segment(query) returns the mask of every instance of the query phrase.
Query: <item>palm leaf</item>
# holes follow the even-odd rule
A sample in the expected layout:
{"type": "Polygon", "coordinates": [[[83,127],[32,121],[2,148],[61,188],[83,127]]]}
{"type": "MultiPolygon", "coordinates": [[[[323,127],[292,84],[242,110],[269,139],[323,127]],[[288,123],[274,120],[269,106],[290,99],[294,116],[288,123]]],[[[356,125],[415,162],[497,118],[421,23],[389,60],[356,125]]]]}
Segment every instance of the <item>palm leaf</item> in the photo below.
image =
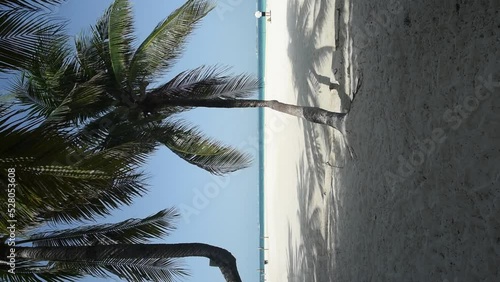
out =
{"type": "Polygon", "coordinates": [[[46,246],[50,247],[63,246],[107,245],[114,244],[132,244],[145,243],[155,238],[159,239],[170,233],[175,228],[173,224],[178,215],[175,209],[171,208],[159,212],[153,215],[143,219],[130,219],[114,224],[104,224],[56,231],[39,233],[31,236],[26,240],[17,243],[32,242],[34,246],[46,246]]]}
{"type": "Polygon", "coordinates": [[[38,118],[26,118],[24,110],[18,110],[14,111],[9,110],[5,111],[0,111],[0,135],[2,142],[0,149],[0,159],[13,158],[15,159],[23,157],[38,160],[40,164],[48,160],[53,160],[59,158],[66,159],[70,153],[69,148],[72,146],[71,139],[60,135],[59,133],[42,128],[35,128],[42,121],[38,118]]]}
{"type": "Polygon", "coordinates": [[[182,121],[177,121],[173,123],[165,123],[154,132],[158,141],[162,143],[166,146],[174,153],[186,161],[216,175],[221,175],[248,167],[251,162],[251,156],[240,152],[235,148],[224,145],[220,142],[206,137],[196,128],[182,121]]]}
{"type": "Polygon", "coordinates": [[[131,169],[143,164],[144,164],[149,154],[154,148],[149,144],[145,144],[136,139],[135,141],[123,142],[118,145],[103,149],[89,154],[72,165],[87,169],[92,169],[103,168],[107,171],[115,171],[118,175],[122,171],[116,168],[122,168],[131,169]]]}
{"type": "Polygon", "coordinates": [[[47,200],[46,205],[39,209],[37,216],[40,220],[59,222],[70,222],[76,220],[89,220],[97,216],[108,216],[111,209],[115,209],[123,205],[130,205],[135,197],[142,196],[147,190],[144,184],[144,174],[134,172],[137,165],[144,163],[147,156],[147,144],[133,143],[126,143],[119,146],[95,152],[86,152],[84,157],[72,163],[71,167],[58,167],[50,166],[41,173],[39,167],[29,168],[30,173],[36,168],[40,174],[45,176],[45,181],[52,180],[47,176],[53,176],[52,181],[61,181],[67,185],[59,184],[55,187],[66,187],[66,189],[51,191],[52,196],[56,201],[47,200]],[[68,187],[72,191],[67,191],[68,187]],[[72,203],[80,203],[75,205],[72,203]]]}
{"type": "Polygon", "coordinates": [[[68,93],[75,92],[75,88],[77,81],[77,74],[75,74],[75,61],[72,59],[70,50],[67,45],[67,38],[61,37],[56,40],[52,40],[48,43],[41,42],[37,47],[36,58],[17,79],[12,88],[12,92],[16,95],[19,105],[30,108],[30,115],[40,115],[47,116],[56,109],[64,100],[68,98],[68,93]]]}
{"type": "Polygon", "coordinates": [[[43,264],[26,260],[20,258],[16,258],[16,265],[15,274],[13,275],[7,272],[9,266],[0,266],[0,280],[8,282],[44,282],[48,281],[61,282],[79,281],[84,275],[79,271],[75,269],[64,269],[53,263],[43,264]]]}
{"type": "Polygon", "coordinates": [[[37,58],[17,80],[12,90],[18,100],[19,105],[28,107],[32,116],[41,115],[47,118],[44,124],[58,124],[63,125],[83,123],[86,119],[95,117],[105,112],[112,99],[105,91],[106,81],[105,71],[96,72],[90,77],[81,77],[78,71],[78,64],[70,54],[66,38],[50,41],[50,44],[39,44],[37,54],[37,58]]]}
{"type": "Polygon", "coordinates": [[[87,122],[77,134],[77,137],[80,143],[85,144],[98,150],[106,148],[113,147],[112,145],[108,146],[107,141],[108,135],[124,122],[124,115],[115,110],[116,111],[110,111],[106,113],[101,116],[87,122]]]}
{"type": "MultiPolygon", "coordinates": [[[[19,203],[16,207],[19,220],[18,225],[20,229],[43,221],[68,222],[74,220],[89,219],[97,215],[107,215],[110,210],[124,204],[130,204],[133,198],[144,194],[145,188],[143,184],[144,178],[142,174],[133,172],[136,166],[144,162],[147,155],[147,144],[129,143],[97,152],[92,151],[82,145],[76,146],[78,141],[70,136],[64,136],[55,131],[44,128],[30,129],[33,125],[30,118],[17,119],[24,111],[11,111],[2,106],[0,110],[0,138],[3,142],[0,151],[0,184],[6,188],[7,168],[15,167],[18,186],[16,196],[19,203]]],[[[6,210],[0,210],[1,217],[6,217],[6,210]]],[[[1,194],[0,199],[6,197],[6,194],[1,194]]],[[[5,222],[0,225],[5,226],[5,222]]]]}
{"type": "Polygon", "coordinates": [[[187,276],[188,272],[183,268],[179,262],[179,259],[165,259],[161,258],[157,259],[108,259],[101,261],[94,261],[86,262],[82,261],[74,262],[57,262],[58,267],[65,269],[77,269],[82,272],[94,276],[92,277],[112,278],[112,274],[113,274],[125,281],[154,281],[163,282],[178,281],[178,279],[187,276]]]}
{"type": "MultiPolygon", "coordinates": [[[[35,214],[36,220],[42,222],[69,223],[76,221],[89,220],[95,220],[96,217],[102,217],[110,215],[110,211],[124,205],[129,205],[133,203],[133,199],[144,195],[147,191],[143,184],[144,178],[140,175],[136,175],[116,180],[112,182],[103,182],[97,185],[95,181],[83,187],[81,180],[71,194],[66,194],[57,198],[59,202],[48,204],[37,209],[35,214]]],[[[72,182],[66,181],[65,183],[73,184],[72,182]]]]}
{"type": "Polygon", "coordinates": [[[4,8],[13,9],[26,9],[30,10],[49,9],[51,6],[64,3],[67,0],[0,0],[0,9],[4,8]]]}
{"type": "Polygon", "coordinates": [[[26,73],[22,73],[19,77],[15,78],[11,91],[13,95],[15,95],[16,99],[15,103],[21,106],[25,106],[30,111],[29,115],[32,116],[38,116],[36,115],[46,116],[57,107],[57,102],[50,96],[40,92],[36,90],[39,90],[33,85],[33,81],[31,81],[27,78],[26,73]]]}
{"type": "Polygon", "coordinates": [[[0,72],[23,68],[29,66],[37,49],[36,46],[42,40],[48,40],[57,38],[61,35],[65,25],[65,22],[57,19],[46,13],[39,13],[42,9],[47,8],[51,5],[64,2],[59,0],[49,1],[26,1],[16,0],[12,1],[2,0],[0,3],[0,72]]]}
{"type": "Polygon", "coordinates": [[[109,75],[109,79],[113,79],[113,74],[109,51],[109,32],[110,25],[109,23],[111,10],[113,6],[112,5],[105,10],[105,11],[94,26],[92,26],[90,32],[82,32],[75,40],[75,45],[77,53],[77,60],[79,63],[80,71],[84,77],[91,77],[99,73],[106,73],[109,75]]]}
{"type": "Polygon", "coordinates": [[[132,122],[126,122],[116,125],[111,132],[102,132],[106,141],[102,142],[108,146],[112,147],[124,142],[133,142],[134,140],[143,144],[150,144],[150,148],[143,146],[140,147],[144,153],[151,152],[158,143],[164,144],[174,153],[186,161],[212,173],[217,175],[221,175],[241,169],[249,166],[251,162],[251,156],[240,152],[235,148],[224,145],[220,142],[206,137],[196,128],[181,120],[169,119],[163,122],[161,115],[157,115],[132,122]]]}
{"type": "Polygon", "coordinates": [[[149,117],[132,121],[125,119],[119,109],[115,109],[115,111],[110,112],[103,116],[88,123],[78,134],[79,142],[93,147],[97,151],[106,150],[112,148],[119,148],[124,145],[131,150],[132,154],[125,157],[131,157],[129,161],[136,160],[140,163],[149,155],[154,152],[158,143],[151,134],[150,129],[154,128],[154,124],[161,122],[161,117],[149,117]],[[136,159],[140,157],[142,159],[136,159]]]}
{"type": "Polygon", "coordinates": [[[235,99],[248,97],[261,87],[261,82],[253,76],[244,74],[238,75],[233,75],[228,73],[231,68],[217,66],[209,67],[203,66],[198,68],[180,73],[168,82],[157,88],[151,91],[148,95],[159,95],[169,97],[173,99],[235,99]]]}
{"type": "Polygon", "coordinates": [[[203,0],[188,0],[185,4],[173,12],[164,20],[158,24],[152,32],[142,43],[136,51],[130,63],[129,76],[129,83],[132,84],[144,81],[151,82],[151,79],[167,71],[169,67],[173,65],[184,49],[187,38],[191,33],[203,17],[207,15],[214,7],[209,1],[203,0]]]}
{"type": "Polygon", "coordinates": [[[72,166],[48,165],[43,166],[19,165],[19,162],[16,161],[14,167],[21,169],[26,172],[31,172],[35,175],[53,175],[61,177],[66,177],[82,179],[108,179],[114,176],[103,171],[97,170],[87,170],[76,168],[72,166]]]}
{"type": "Polygon", "coordinates": [[[111,102],[105,91],[105,87],[99,83],[104,78],[100,75],[96,75],[89,80],[79,85],[75,83],[74,87],[61,102],[57,107],[52,110],[46,117],[45,124],[66,125],[72,123],[76,125],[82,123],[91,118],[97,117],[107,109],[106,103],[111,102]]]}
{"type": "Polygon", "coordinates": [[[134,38],[132,34],[133,32],[133,26],[131,6],[128,0],[115,0],[111,7],[109,18],[108,32],[109,36],[109,55],[111,60],[112,68],[116,81],[116,85],[121,85],[126,76],[126,66],[128,63],[132,53],[131,44],[134,38]]]}

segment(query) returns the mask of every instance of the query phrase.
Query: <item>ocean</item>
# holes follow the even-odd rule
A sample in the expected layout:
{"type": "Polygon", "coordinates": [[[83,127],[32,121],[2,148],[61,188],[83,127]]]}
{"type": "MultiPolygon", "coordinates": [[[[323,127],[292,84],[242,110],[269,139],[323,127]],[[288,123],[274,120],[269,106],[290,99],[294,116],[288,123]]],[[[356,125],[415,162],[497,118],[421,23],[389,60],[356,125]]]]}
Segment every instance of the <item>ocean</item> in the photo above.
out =
{"type": "MultiPolygon", "coordinates": [[[[264,281],[264,273],[265,259],[264,254],[266,230],[265,231],[264,208],[265,204],[264,199],[264,155],[264,109],[259,107],[259,183],[259,218],[260,230],[259,234],[260,238],[259,240],[260,252],[259,256],[260,262],[260,270],[261,272],[260,281],[264,281]]],[[[258,59],[258,75],[260,80],[265,84],[265,58],[266,36],[266,27],[267,21],[265,17],[263,17],[257,20],[257,29],[258,45],[257,49],[258,59]]],[[[257,0],[257,9],[260,11],[267,11],[266,0],[257,0]]],[[[265,97],[264,87],[261,87],[259,91],[259,99],[263,100],[265,97]]]]}

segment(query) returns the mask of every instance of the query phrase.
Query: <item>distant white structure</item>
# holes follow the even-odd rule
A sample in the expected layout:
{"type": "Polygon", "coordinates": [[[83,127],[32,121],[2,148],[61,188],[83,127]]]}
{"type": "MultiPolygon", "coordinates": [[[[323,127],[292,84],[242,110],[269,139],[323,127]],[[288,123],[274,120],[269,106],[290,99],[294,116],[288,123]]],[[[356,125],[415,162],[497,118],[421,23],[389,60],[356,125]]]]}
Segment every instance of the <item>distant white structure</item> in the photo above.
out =
{"type": "Polygon", "coordinates": [[[271,18],[271,11],[256,11],[255,13],[255,17],[258,19],[262,17],[267,17],[269,22],[271,18]]]}

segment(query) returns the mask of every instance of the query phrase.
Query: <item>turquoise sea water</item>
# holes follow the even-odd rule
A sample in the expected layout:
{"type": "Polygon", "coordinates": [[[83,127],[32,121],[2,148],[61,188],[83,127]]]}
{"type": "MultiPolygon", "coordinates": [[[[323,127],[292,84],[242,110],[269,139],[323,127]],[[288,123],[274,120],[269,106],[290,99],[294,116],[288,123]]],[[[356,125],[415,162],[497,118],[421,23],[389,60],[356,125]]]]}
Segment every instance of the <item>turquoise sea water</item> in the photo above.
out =
{"type": "MultiPolygon", "coordinates": [[[[260,236],[259,244],[260,246],[260,267],[261,271],[260,281],[264,281],[263,268],[264,270],[264,252],[266,231],[264,221],[264,175],[265,177],[264,163],[264,112],[263,108],[259,108],[259,148],[260,146],[259,155],[259,208],[260,236]]],[[[259,18],[257,24],[258,44],[257,48],[258,60],[258,73],[259,79],[265,83],[265,67],[266,25],[267,22],[265,18],[259,18]]],[[[260,11],[266,11],[266,0],[257,0],[257,9],[260,11]]],[[[265,96],[264,87],[262,87],[259,92],[259,99],[263,100],[265,96]]]]}

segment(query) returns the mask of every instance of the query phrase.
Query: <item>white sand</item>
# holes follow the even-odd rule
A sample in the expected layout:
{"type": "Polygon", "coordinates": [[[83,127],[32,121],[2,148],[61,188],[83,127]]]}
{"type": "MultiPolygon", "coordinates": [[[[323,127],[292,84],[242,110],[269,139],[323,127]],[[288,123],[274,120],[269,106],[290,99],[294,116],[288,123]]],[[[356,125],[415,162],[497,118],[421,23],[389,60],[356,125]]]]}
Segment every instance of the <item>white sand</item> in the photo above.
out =
{"type": "Polygon", "coordinates": [[[267,0],[273,21],[267,25],[266,98],[294,104],[319,106],[331,110],[346,109],[349,103],[346,94],[354,92],[359,74],[363,73],[363,84],[348,119],[349,140],[357,155],[354,160],[346,156],[346,151],[334,130],[266,110],[265,198],[267,245],[266,258],[269,262],[265,268],[267,281],[500,281],[500,89],[500,1],[421,1],[388,1],[382,4],[375,1],[267,0]],[[339,80],[339,91],[329,92],[328,79],[339,80]],[[462,106],[461,115],[446,114],[447,110],[462,106]],[[434,136],[435,142],[423,149],[418,145],[434,136]],[[412,157],[416,163],[410,171],[407,166],[412,157]],[[490,76],[493,83],[482,83],[490,76]],[[455,129],[458,120],[463,120],[455,129]]]}

